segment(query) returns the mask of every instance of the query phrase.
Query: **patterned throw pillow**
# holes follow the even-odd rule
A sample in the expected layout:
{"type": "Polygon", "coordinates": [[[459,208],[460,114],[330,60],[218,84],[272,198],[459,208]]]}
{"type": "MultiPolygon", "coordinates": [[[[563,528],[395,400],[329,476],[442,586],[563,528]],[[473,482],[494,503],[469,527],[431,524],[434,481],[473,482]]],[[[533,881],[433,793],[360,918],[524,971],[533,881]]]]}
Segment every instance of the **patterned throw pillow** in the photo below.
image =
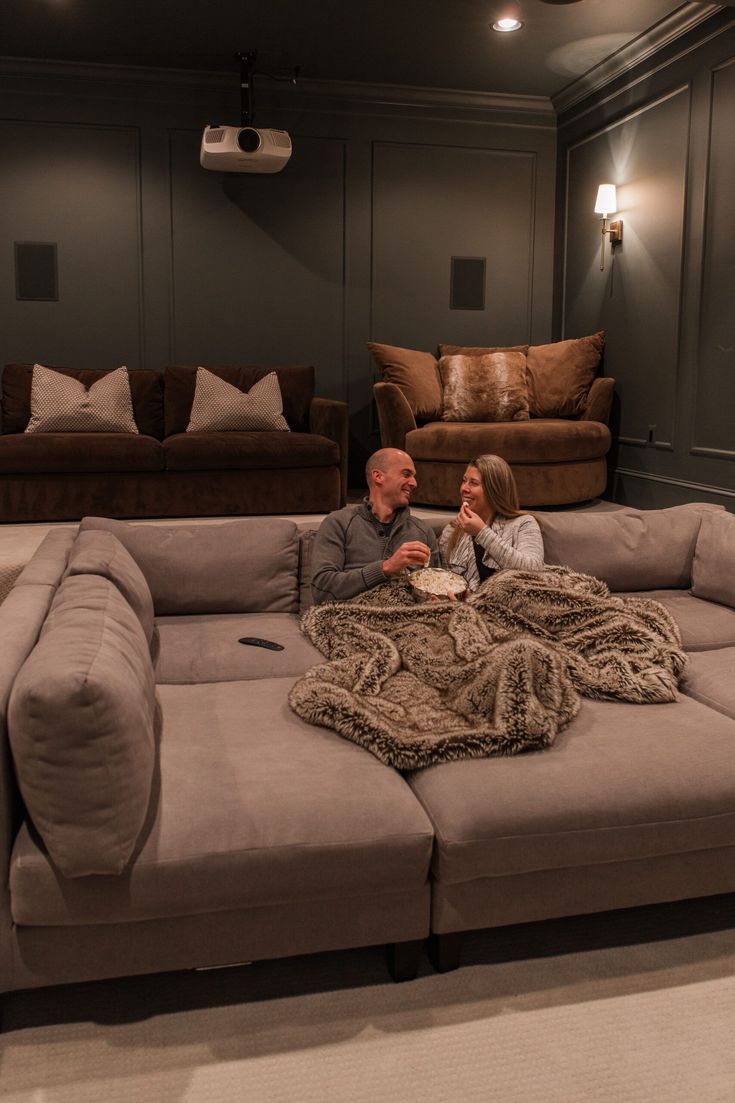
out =
{"type": "Polygon", "coordinates": [[[283,415],[282,397],[276,372],[272,372],[256,382],[248,392],[244,392],[202,367],[197,368],[196,385],[187,432],[274,431],[289,431],[289,427],[283,415]]]}
{"type": "Polygon", "coordinates": [[[444,406],[442,417],[443,421],[460,421],[493,422],[527,420],[529,416],[528,396],[526,378],[526,357],[521,351],[506,351],[477,356],[455,355],[442,356],[439,363],[444,389],[444,406]]]}
{"type": "Polygon", "coordinates": [[[25,433],[62,432],[76,433],[99,432],[139,433],[134,417],[128,372],[124,366],[108,373],[87,388],[80,380],[34,363],[31,390],[31,415],[25,433]]]}

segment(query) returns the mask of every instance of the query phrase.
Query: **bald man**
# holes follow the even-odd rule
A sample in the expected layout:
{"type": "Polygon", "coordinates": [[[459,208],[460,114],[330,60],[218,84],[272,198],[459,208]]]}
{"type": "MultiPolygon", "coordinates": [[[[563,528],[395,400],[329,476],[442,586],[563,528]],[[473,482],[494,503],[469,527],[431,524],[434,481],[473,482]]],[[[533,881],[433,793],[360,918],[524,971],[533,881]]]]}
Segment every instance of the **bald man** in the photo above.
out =
{"type": "Polygon", "coordinates": [[[359,505],[351,505],[328,515],[320,526],[314,544],[312,558],[312,595],[315,603],[354,597],[398,575],[407,567],[439,566],[439,556],[436,536],[431,526],[412,516],[408,507],[411,494],[417,485],[415,467],[408,454],[396,448],[384,448],[374,453],[366,463],[367,495],[359,505]]]}

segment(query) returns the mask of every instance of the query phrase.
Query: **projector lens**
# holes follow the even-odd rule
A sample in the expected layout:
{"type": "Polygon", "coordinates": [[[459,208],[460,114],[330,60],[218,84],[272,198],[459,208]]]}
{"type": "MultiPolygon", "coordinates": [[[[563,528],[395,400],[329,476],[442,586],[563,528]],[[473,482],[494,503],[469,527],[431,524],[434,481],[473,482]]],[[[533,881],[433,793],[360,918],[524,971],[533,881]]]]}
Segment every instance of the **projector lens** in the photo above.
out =
{"type": "Polygon", "coordinates": [[[261,146],[261,139],[259,134],[254,128],[245,128],[239,131],[237,142],[240,149],[244,152],[251,153],[256,151],[261,146]]]}

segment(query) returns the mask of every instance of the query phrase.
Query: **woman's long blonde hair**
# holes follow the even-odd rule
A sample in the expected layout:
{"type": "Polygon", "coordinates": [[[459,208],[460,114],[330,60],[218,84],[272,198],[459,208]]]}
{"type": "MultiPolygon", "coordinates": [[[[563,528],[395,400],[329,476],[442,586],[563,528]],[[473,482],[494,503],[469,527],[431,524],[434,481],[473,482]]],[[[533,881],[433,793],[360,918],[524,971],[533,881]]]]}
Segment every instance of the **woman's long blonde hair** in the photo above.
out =
{"type": "MultiPolygon", "coordinates": [[[[485,498],[494,511],[496,517],[513,518],[522,515],[517,487],[513,473],[509,465],[502,457],[492,454],[484,454],[470,461],[466,466],[476,468],[479,474],[485,498]]],[[[447,553],[451,554],[463,533],[456,523],[447,546],[447,553]]]]}

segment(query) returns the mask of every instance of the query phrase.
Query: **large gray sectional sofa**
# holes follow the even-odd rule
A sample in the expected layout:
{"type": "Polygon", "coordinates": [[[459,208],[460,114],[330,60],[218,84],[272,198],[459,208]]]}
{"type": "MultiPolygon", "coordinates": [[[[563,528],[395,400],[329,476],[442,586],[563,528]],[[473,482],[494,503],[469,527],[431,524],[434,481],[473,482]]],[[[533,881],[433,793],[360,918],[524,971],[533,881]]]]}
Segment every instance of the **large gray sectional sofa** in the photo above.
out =
{"type": "Polygon", "coordinates": [[[649,593],[673,612],[690,659],[678,701],[662,706],[588,700],[550,749],[514,757],[457,761],[402,775],[329,729],[306,725],[288,709],[287,694],[295,679],[322,658],[299,632],[299,612],[309,604],[309,556],[313,532],[282,519],[256,518],[218,524],[167,526],[86,518],[78,531],[51,531],[0,608],[1,822],[0,991],[125,975],[203,967],[363,945],[386,944],[397,980],[414,974],[423,941],[431,934],[434,963],[442,970],[458,964],[461,933],[465,930],[735,891],[735,517],[715,507],[693,505],[664,510],[540,514],[547,560],[598,575],[617,592],[649,593]],[[244,635],[279,641],[282,652],[241,645],[244,635]]]}

